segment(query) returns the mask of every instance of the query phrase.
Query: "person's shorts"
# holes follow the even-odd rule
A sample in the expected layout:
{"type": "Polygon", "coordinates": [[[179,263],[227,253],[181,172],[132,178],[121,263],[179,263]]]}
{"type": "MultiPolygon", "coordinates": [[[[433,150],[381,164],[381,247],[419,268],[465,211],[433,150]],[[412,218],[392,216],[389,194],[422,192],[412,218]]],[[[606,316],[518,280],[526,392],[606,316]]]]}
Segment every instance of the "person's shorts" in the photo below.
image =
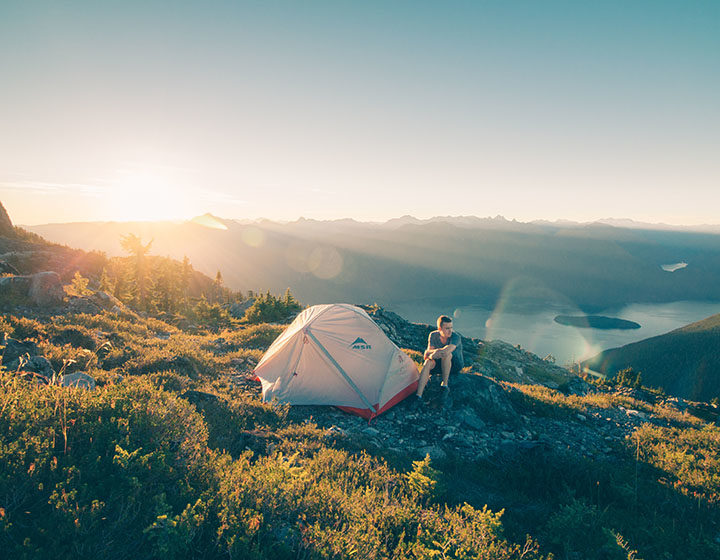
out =
{"type": "MultiPolygon", "coordinates": [[[[451,366],[450,375],[458,374],[463,367],[463,366],[455,356],[453,356],[451,366]]],[[[436,374],[441,375],[442,373],[441,360],[435,360],[435,365],[429,373],[431,375],[436,374]]]]}

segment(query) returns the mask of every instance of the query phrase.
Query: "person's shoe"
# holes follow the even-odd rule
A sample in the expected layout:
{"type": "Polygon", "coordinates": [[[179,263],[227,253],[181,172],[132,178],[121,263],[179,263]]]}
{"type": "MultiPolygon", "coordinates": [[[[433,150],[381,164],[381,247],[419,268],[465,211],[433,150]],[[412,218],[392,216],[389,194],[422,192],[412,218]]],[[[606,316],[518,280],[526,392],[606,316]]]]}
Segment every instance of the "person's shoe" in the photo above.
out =
{"type": "Polygon", "coordinates": [[[416,394],[411,397],[410,406],[410,410],[415,412],[423,410],[425,404],[423,398],[416,394]]]}

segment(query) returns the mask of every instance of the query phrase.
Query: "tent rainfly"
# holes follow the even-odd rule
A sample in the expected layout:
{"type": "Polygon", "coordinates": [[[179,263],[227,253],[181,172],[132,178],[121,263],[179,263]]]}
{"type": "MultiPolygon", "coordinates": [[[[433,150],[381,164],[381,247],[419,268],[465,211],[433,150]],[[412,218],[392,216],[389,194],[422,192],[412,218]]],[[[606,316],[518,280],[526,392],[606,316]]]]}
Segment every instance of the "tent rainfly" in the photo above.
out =
{"type": "Polygon", "coordinates": [[[414,362],[391,341],[363,309],[347,304],[328,304],[313,306],[303,311],[273,343],[255,368],[255,373],[261,382],[264,401],[275,400],[296,405],[333,405],[366,418],[370,419],[384,412],[414,392],[417,386],[418,370],[414,362]]]}

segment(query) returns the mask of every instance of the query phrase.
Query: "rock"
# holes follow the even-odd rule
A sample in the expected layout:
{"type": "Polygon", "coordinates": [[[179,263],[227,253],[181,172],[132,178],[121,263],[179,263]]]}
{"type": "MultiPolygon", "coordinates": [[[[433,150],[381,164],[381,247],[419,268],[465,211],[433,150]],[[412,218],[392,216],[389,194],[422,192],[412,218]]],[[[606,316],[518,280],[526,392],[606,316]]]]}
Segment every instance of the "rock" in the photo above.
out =
{"type": "Polygon", "coordinates": [[[33,356],[25,363],[20,366],[19,360],[17,361],[17,365],[11,364],[9,368],[11,370],[20,368],[20,371],[35,373],[44,377],[49,380],[53,378],[56,374],[50,362],[45,358],[41,356],[33,356]]]}
{"type": "Polygon", "coordinates": [[[480,431],[484,429],[486,425],[480,418],[472,409],[468,408],[464,408],[456,413],[456,418],[461,424],[470,428],[474,430],[480,431]]]}
{"type": "Polygon", "coordinates": [[[70,296],[67,306],[68,313],[96,315],[102,312],[102,309],[89,298],[85,297],[70,296]]]}
{"type": "Polygon", "coordinates": [[[70,296],[68,303],[68,311],[72,313],[79,313],[96,315],[105,310],[120,314],[127,313],[131,313],[122,302],[110,294],[101,291],[97,291],[88,296],[76,297],[78,296],[70,296]]]}
{"type": "MultiPolygon", "coordinates": [[[[397,314],[377,306],[357,305],[367,312],[372,319],[398,347],[422,351],[426,348],[429,333],[435,330],[435,326],[409,322],[397,314]]],[[[470,365],[476,358],[482,345],[480,340],[468,338],[461,335],[463,346],[463,354],[466,365],[470,365]]]]}
{"type": "Polygon", "coordinates": [[[451,384],[456,408],[465,408],[472,411],[485,422],[505,422],[516,427],[520,422],[520,415],[516,410],[506,390],[493,380],[483,375],[471,373],[457,374],[451,384]]]}
{"type": "Polygon", "coordinates": [[[570,379],[564,387],[565,393],[580,396],[584,396],[592,391],[592,386],[583,379],[577,376],[575,376],[570,378],[570,379]]]}
{"type": "Polygon", "coordinates": [[[10,365],[18,360],[22,355],[27,354],[31,357],[36,356],[39,354],[36,343],[30,340],[22,342],[18,340],[10,338],[7,338],[5,342],[5,348],[2,355],[2,364],[6,366],[9,369],[15,369],[10,367],[10,365]]]}
{"type": "Polygon", "coordinates": [[[46,307],[58,305],[63,301],[65,294],[59,275],[55,272],[41,272],[27,276],[12,276],[0,278],[0,290],[12,298],[12,303],[46,307]]]}
{"type": "Polygon", "coordinates": [[[58,304],[63,302],[65,294],[59,275],[55,272],[40,272],[30,276],[31,282],[30,281],[29,297],[32,303],[39,306],[49,306],[58,304]]]}
{"type": "Polygon", "coordinates": [[[375,428],[371,427],[368,427],[362,430],[363,435],[364,434],[372,437],[380,435],[380,431],[375,428]]]}
{"type": "Polygon", "coordinates": [[[96,386],[95,378],[83,372],[75,372],[73,373],[64,375],[60,377],[60,385],[68,387],[72,387],[81,388],[89,390],[94,390],[96,386]]]}
{"type": "Polygon", "coordinates": [[[241,319],[244,317],[245,313],[249,307],[251,307],[255,300],[255,298],[250,298],[240,303],[234,303],[229,306],[228,311],[232,318],[241,319]]]}
{"type": "Polygon", "coordinates": [[[440,446],[436,445],[431,445],[422,447],[418,451],[419,457],[423,458],[427,455],[429,455],[431,460],[436,461],[445,459],[447,456],[446,452],[440,446]]]}

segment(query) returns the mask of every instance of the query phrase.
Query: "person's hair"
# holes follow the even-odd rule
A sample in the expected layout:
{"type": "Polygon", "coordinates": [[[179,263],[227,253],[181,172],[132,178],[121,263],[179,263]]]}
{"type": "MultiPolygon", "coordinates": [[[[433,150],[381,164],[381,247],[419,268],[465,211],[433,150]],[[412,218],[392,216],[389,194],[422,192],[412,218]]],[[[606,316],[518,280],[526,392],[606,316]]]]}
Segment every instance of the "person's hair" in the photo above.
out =
{"type": "Polygon", "coordinates": [[[437,328],[440,329],[443,323],[449,323],[453,321],[454,320],[450,317],[445,315],[442,315],[438,317],[437,322],[437,328]]]}

